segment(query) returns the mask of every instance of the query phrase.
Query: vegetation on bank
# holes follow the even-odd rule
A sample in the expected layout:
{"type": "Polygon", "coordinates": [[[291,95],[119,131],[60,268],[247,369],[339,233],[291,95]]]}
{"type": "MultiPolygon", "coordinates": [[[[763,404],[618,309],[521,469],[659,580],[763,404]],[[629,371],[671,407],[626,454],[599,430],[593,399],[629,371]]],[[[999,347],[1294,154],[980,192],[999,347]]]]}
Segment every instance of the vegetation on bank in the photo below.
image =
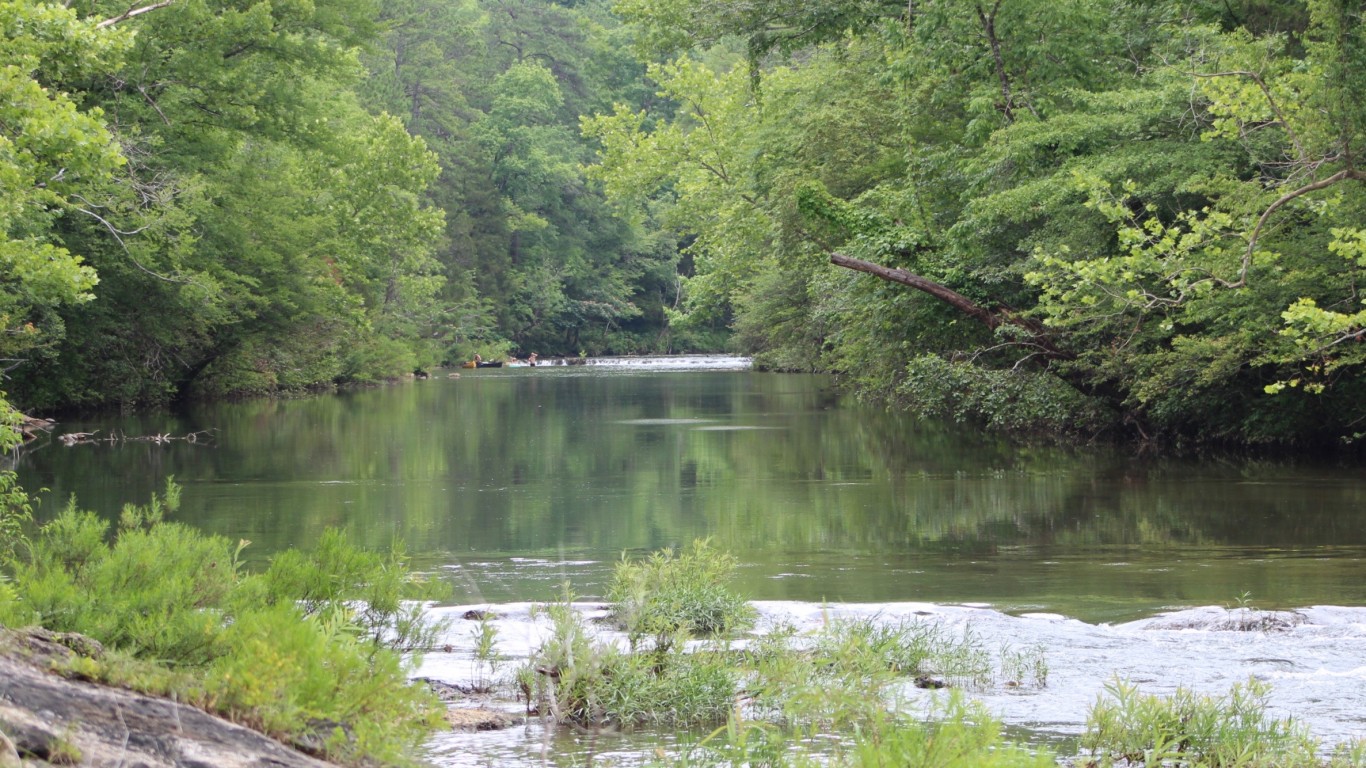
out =
{"type": "Polygon", "coordinates": [[[100,652],[85,645],[58,673],[175,698],[346,764],[408,764],[445,710],[426,687],[408,682],[414,659],[401,651],[426,645],[438,627],[423,618],[417,598],[431,595],[433,588],[411,577],[400,549],[383,556],[356,549],[341,532],[329,531],[311,552],[291,550],[276,554],[261,573],[247,573],[238,558],[248,543],[205,534],[167,519],[178,507],[178,487],[169,481],[165,492],[143,505],[126,505],[116,526],[76,507],[74,501],[30,537],[14,529],[26,516],[23,510],[8,506],[0,516],[6,527],[0,558],[0,627],[37,627],[87,636],[104,647],[100,652]]]}
{"type": "Polygon", "coordinates": [[[1356,441],[1366,414],[1366,321],[1360,293],[1366,172],[1358,162],[1366,131],[1366,5],[1359,0],[1251,1],[1010,0],[1003,2],[804,0],[767,4],[618,0],[616,10],[639,27],[643,45],[662,59],[648,69],[662,100],[642,108],[623,103],[584,122],[603,145],[594,171],[618,205],[692,236],[689,250],[705,268],[689,283],[686,308],[696,316],[730,315],[740,343],[774,368],[839,371],[852,386],[924,414],[1088,437],[1102,430],[1150,440],[1252,443],[1356,441]]]}

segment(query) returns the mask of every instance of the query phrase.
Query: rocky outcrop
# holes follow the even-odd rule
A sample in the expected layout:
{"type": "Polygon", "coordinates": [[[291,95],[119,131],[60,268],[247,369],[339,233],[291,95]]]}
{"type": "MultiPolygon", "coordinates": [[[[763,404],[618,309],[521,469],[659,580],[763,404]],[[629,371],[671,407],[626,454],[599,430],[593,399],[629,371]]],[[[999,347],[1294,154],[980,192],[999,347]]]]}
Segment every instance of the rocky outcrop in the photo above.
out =
{"type": "Polygon", "coordinates": [[[76,635],[64,635],[40,631],[20,632],[0,631],[0,766],[58,764],[68,765],[209,768],[326,768],[331,765],[288,747],[260,733],[174,701],[60,676],[50,671],[53,664],[71,659],[77,646],[83,656],[99,655],[98,644],[76,635]]]}

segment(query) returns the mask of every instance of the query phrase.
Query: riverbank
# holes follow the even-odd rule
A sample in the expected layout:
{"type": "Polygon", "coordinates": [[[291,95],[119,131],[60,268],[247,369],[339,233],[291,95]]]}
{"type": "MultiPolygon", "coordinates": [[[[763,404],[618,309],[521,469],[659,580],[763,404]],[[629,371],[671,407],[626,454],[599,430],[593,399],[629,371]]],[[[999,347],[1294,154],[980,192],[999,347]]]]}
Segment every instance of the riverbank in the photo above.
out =
{"type": "Polygon", "coordinates": [[[0,733],[9,738],[7,744],[0,740],[0,767],[35,764],[177,766],[324,768],[332,764],[305,753],[318,752],[328,737],[326,723],[319,723],[313,739],[303,738],[289,746],[258,732],[168,698],[151,696],[82,679],[78,659],[103,656],[101,645],[83,636],[45,631],[0,629],[0,722],[0,733]]]}

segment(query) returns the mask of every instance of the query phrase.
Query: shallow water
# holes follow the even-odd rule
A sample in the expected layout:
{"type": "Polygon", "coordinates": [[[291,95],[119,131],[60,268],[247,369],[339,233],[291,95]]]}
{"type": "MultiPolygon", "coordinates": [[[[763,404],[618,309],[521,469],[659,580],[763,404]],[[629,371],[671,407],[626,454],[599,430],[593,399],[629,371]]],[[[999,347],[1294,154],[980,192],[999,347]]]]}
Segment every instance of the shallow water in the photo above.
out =
{"type": "MultiPolygon", "coordinates": [[[[1017,650],[1042,646],[1049,671],[1044,688],[1003,678],[967,690],[1007,726],[1012,738],[1055,748],[1064,755],[1076,754],[1076,737],[1084,730],[1088,708],[1104,693],[1106,684],[1121,679],[1149,694],[1169,695],[1179,687],[1221,697],[1234,685],[1254,678],[1270,684],[1269,714],[1278,718],[1294,716],[1326,747],[1366,736],[1366,608],[1310,607],[1293,612],[1289,628],[1272,631],[1246,631],[1219,629],[1233,622],[1259,619],[1257,611],[1210,606],[1165,613],[1150,619],[1118,624],[1090,624],[1054,614],[1011,615],[987,606],[920,603],[823,604],[791,601],[760,601],[757,632],[785,623],[812,634],[829,622],[867,618],[890,622],[935,622],[955,633],[970,632],[995,656],[1003,645],[1017,650]]],[[[446,734],[431,741],[432,759],[442,766],[640,764],[653,760],[658,749],[677,751],[689,736],[648,732],[628,734],[558,732],[533,718],[526,725],[488,734],[446,734]]],[[[452,650],[427,654],[418,674],[451,683],[469,683],[480,674],[474,661],[472,623],[457,618],[469,609],[492,610],[506,669],[512,668],[550,635],[546,619],[534,616],[530,603],[439,608],[435,613],[452,618],[452,629],[443,640],[452,650]]],[[[927,712],[947,691],[921,690],[908,683],[897,693],[902,709],[927,712]]],[[[518,703],[496,698],[489,705],[520,711],[518,703]]],[[[599,605],[580,604],[586,617],[602,615],[599,605]]],[[[625,645],[618,634],[600,629],[603,638],[625,645]]]]}
{"type": "MultiPolygon", "coordinates": [[[[1009,722],[1039,736],[1073,733],[1104,682],[1118,673],[1161,692],[1183,684],[1220,691],[1251,674],[1268,677],[1276,706],[1310,721],[1323,739],[1366,735],[1361,719],[1362,619],[1354,606],[1366,606],[1366,473],[1359,464],[1294,457],[1280,459],[1139,457],[1121,449],[1023,447],[956,425],[923,424],[840,397],[825,377],[756,373],[734,358],[683,357],[592,361],[588,364],[443,372],[427,381],[324,397],[218,404],[174,412],[68,420],[56,432],[94,432],[113,441],[65,448],[53,438],[23,451],[16,464],[25,487],[52,489],[38,514],[49,517],[73,493],[81,505],[114,520],[124,502],[144,500],[172,475],[183,488],[179,519],[213,533],[254,542],[245,552],[253,565],[289,546],[309,546],[328,526],[343,526],[369,547],[402,542],[416,565],[451,584],[451,604],[518,604],[555,599],[567,584],[585,600],[599,599],[622,552],[641,553],[707,536],[741,560],[735,587],[770,614],[806,617],[820,604],[893,614],[915,604],[1000,639],[1048,645],[1052,680],[1046,692],[985,691],[985,700],[1009,722]],[[1312,621],[1281,634],[1144,629],[1130,623],[1171,611],[1234,604],[1246,598],[1257,608],[1302,610],[1312,621]],[[193,432],[206,439],[151,444],[126,437],[193,432]]],[[[486,742],[536,763],[543,740],[533,724],[532,733],[446,737],[435,745],[454,754],[486,742]]],[[[633,750],[633,738],[556,733],[555,750],[633,750]]],[[[459,660],[429,657],[437,673],[459,660]]],[[[513,622],[504,639],[532,631],[513,622]]]]}

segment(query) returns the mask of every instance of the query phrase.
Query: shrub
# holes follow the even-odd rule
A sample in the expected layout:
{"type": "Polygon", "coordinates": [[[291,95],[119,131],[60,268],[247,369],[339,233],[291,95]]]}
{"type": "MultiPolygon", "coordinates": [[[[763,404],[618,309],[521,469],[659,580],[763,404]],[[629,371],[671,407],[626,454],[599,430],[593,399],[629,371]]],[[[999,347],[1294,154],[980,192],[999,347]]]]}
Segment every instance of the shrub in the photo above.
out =
{"type": "Polygon", "coordinates": [[[342,623],[315,620],[301,621],[298,612],[286,604],[242,614],[224,633],[225,651],[204,670],[203,683],[208,705],[235,719],[286,740],[309,735],[319,721],[343,724],[353,731],[344,739],[334,739],[328,745],[329,758],[360,762],[364,758],[398,761],[437,723],[429,692],[407,683],[406,666],[396,653],[376,653],[342,623]]]}
{"type": "Polygon", "coordinates": [[[344,329],[325,323],[310,327],[296,327],[284,333],[248,336],[209,362],[193,381],[191,389],[196,396],[208,398],[225,398],[295,392],[332,386],[342,375],[341,353],[345,350],[344,329]]]}
{"type": "Polygon", "coordinates": [[[419,365],[418,357],[408,343],[378,335],[365,335],[350,345],[345,352],[339,374],[341,380],[358,383],[373,383],[401,376],[414,371],[419,365]]]}
{"type": "Polygon", "coordinates": [[[907,364],[905,377],[898,386],[898,395],[909,410],[924,418],[978,423],[1002,432],[1059,435],[1070,434],[1093,435],[1114,425],[1114,416],[1096,399],[1087,397],[1049,373],[992,369],[966,362],[948,361],[933,354],[914,358],[907,364]]]}
{"type": "Polygon", "coordinates": [[[105,544],[110,524],[70,504],[51,522],[44,526],[27,550],[29,556],[15,567],[15,583],[36,623],[54,630],[87,634],[109,646],[174,665],[202,665],[217,654],[223,616],[222,603],[238,581],[238,549],[222,536],[204,536],[180,524],[164,522],[162,516],[178,506],[177,488],[170,482],[166,494],[143,507],[125,506],[113,544],[105,544]]]}
{"type": "Polygon", "coordinates": [[[532,700],[555,720],[583,725],[629,727],[645,724],[682,727],[722,723],[731,709],[738,684],[732,656],[711,648],[685,654],[681,643],[663,642],[644,652],[625,652],[595,637],[567,596],[563,601],[543,607],[553,623],[551,637],[533,653],[518,676],[532,700]]]}
{"type": "Polygon", "coordinates": [[[421,641],[436,630],[425,625],[410,598],[431,590],[413,586],[400,550],[387,557],[359,551],[339,532],[327,533],[314,553],[285,552],[275,556],[264,575],[243,574],[238,557],[244,545],[163,520],[178,507],[178,487],[169,481],[165,493],[142,506],[126,506],[111,538],[110,524],[70,504],[54,520],[41,528],[21,555],[7,560],[14,577],[0,592],[0,621],[35,622],[54,630],[82,633],[102,642],[110,652],[99,659],[75,659],[70,666],[71,674],[115,683],[201,705],[288,740],[318,745],[317,723],[337,724],[321,748],[327,757],[357,763],[406,760],[435,721],[439,705],[426,687],[410,685],[405,675],[413,662],[394,650],[421,641]]]}
{"type": "Polygon", "coordinates": [[[1107,760],[1121,759],[1136,764],[1156,765],[1176,759],[1186,764],[1218,768],[1233,766],[1289,766],[1316,765],[1316,744],[1305,729],[1289,719],[1277,720],[1266,716],[1267,686],[1251,678],[1245,685],[1234,685],[1225,697],[1203,696],[1181,687],[1170,698],[1139,693],[1135,685],[1117,680],[1105,685],[1108,698],[1101,697],[1091,709],[1081,747],[1107,760]]]}
{"type": "Polygon", "coordinates": [[[676,556],[671,549],[661,550],[642,560],[634,561],[625,556],[616,567],[608,595],[613,607],[613,617],[618,627],[627,632],[633,651],[644,638],[651,638],[656,649],[666,652],[678,636],[722,635],[748,627],[753,623],[754,612],[747,602],[727,586],[736,566],[735,557],[713,548],[707,540],[699,540],[676,556]]]}

